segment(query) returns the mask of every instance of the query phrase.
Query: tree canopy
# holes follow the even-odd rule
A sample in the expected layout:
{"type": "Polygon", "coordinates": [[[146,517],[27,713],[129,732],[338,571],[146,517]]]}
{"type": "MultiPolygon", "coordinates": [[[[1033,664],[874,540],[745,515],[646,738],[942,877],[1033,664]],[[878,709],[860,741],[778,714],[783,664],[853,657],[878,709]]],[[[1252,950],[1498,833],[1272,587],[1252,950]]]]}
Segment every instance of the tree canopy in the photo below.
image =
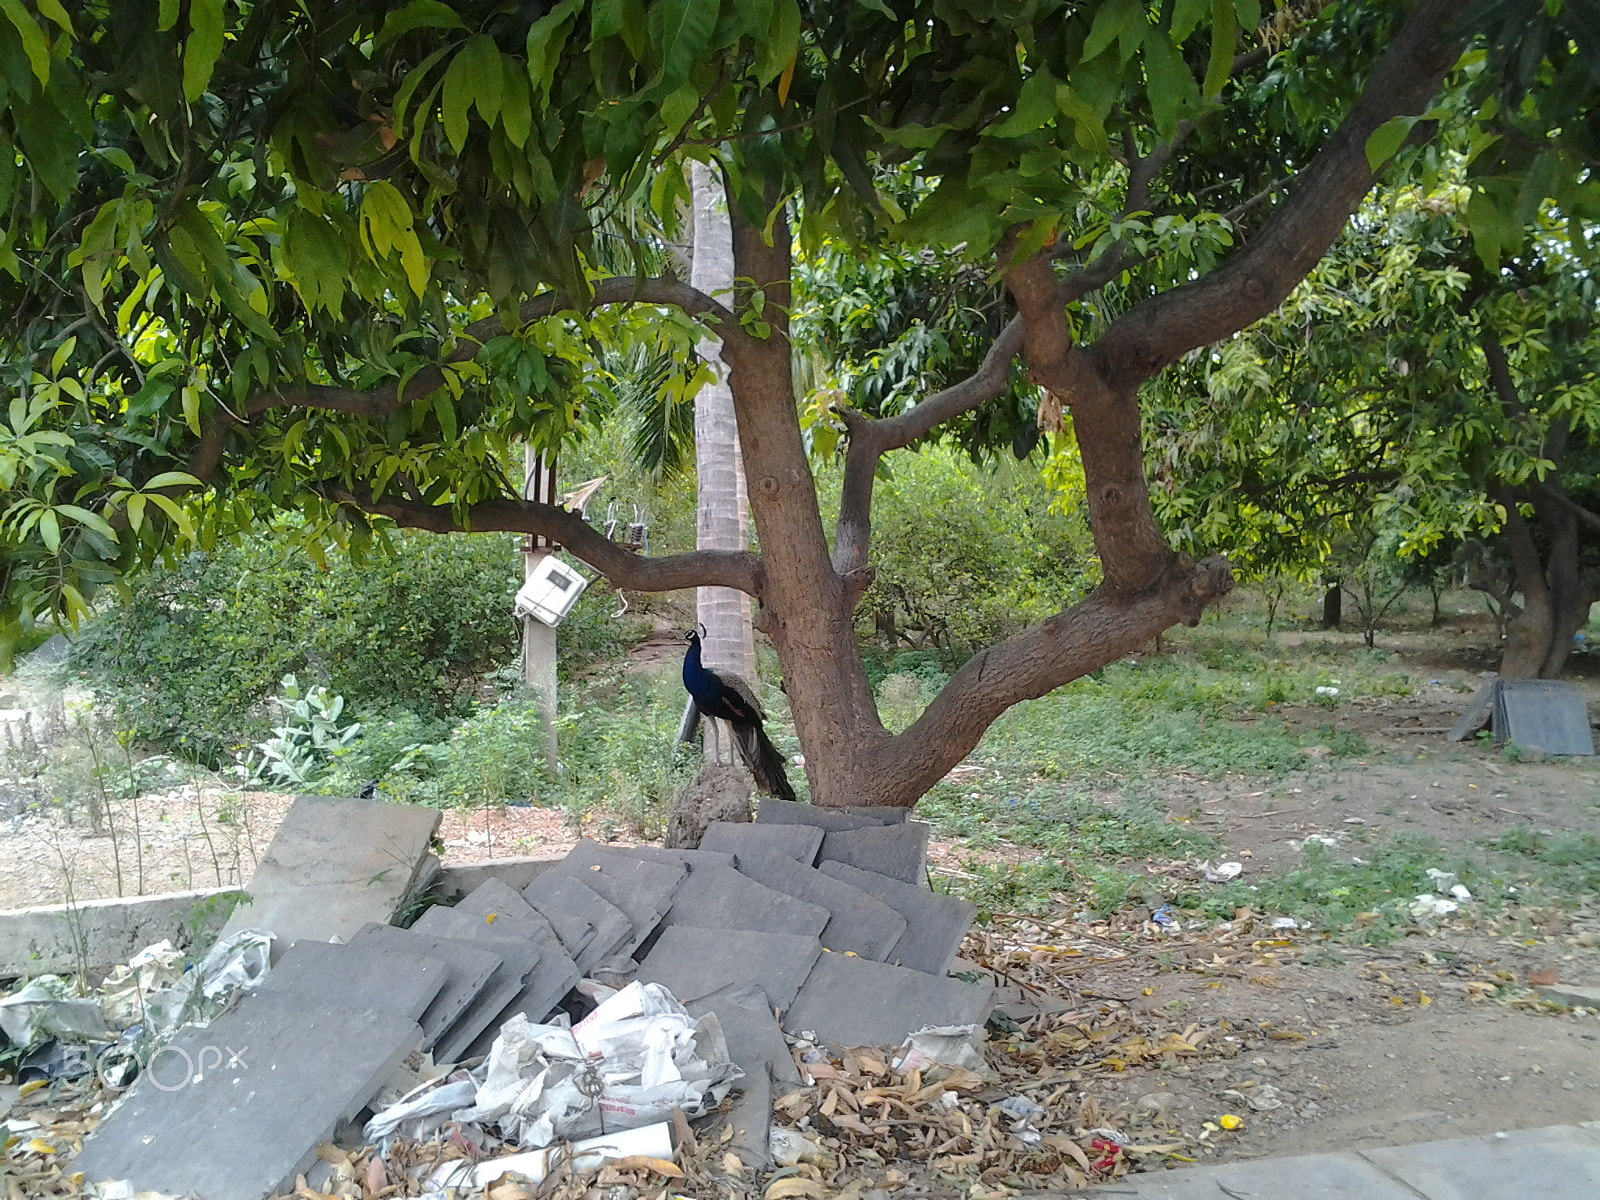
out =
{"type": "Polygon", "coordinates": [[[1141,449],[1138,387],[1169,364],[1270,314],[1316,264],[1390,159],[1430,154],[1440,122],[1477,145],[1466,171],[1468,222],[1486,263],[1516,251],[1523,207],[1553,196],[1579,233],[1593,189],[1583,170],[1593,76],[1579,47],[1591,4],[1290,1],[1266,13],[1258,0],[829,0],[408,0],[119,0],[75,6],[5,2],[0,27],[0,260],[11,405],[4,457],[4,618],[83,610],[91,591],[177,545],[227,536],[267,513],[296,508],[317,533],[361,546],[375,516],[427,529],[517,529],[549,535],[620,584],[645,590],[718,583],[751,593],[783,662],[801,744],[833,749],[806,767],[818,799],[910,803],[1009,705],[1105,663],[1227,590],[1227,566],[1174,554],[1152,516],[1141,449]],[[851,613],[871,579],[871,485],[884,455],[950,428],[1016,443],[1025,413],[1076,437],[1104,583],[1083,602],[978,654],[910,730],[890,737],[850,645],[851,613]],[[644,346],[683,387],[703,325],[719,333],[735,401],[761,554],[714,551],[647,559],[613,545],[573,513],[523,499],[512,443],[554,448],[607,393],[606,355],[644,346]],[[846,479],[838,527],[826,538],[802,444],[790,343],[791,288],[799,265],[926,252],[974,267],[1001,292],[939,362],[876,394],[850,389],[811,425],[841,427],[846,479]],[[734,225],[734,292],[705,296],[677,277],[661,247],[678,233],[688,157],[716,164],[734,225]]]}

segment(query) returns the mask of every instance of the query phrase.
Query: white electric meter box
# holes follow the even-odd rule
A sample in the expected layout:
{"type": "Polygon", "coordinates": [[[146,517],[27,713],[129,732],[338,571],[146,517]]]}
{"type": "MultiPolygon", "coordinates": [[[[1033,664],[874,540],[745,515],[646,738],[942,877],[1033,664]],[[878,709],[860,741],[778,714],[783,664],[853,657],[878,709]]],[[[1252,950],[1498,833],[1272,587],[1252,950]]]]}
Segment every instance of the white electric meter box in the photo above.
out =
{"type": "Polygon", "coordinates": [[[572,608],[588,584],[588,579],[554,555],[546,555],[540,559],[534,570],[516,596],[514,609],[517,617],[532,616],[548,626],[557,627],[572,608]]]}

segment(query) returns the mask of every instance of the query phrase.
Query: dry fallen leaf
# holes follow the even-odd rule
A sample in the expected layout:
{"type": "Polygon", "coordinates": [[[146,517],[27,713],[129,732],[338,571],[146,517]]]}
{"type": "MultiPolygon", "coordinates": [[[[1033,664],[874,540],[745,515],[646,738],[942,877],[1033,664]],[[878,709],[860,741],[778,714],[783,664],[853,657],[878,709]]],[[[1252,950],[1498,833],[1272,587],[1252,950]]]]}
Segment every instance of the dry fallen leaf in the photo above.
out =
{"type": "Polygon", "coordinates": [[[764,1192],[765,1200],[784,1200],[795,1197],[823,1197],[827,1195],[827,1189],[817,1181],[793,1176],[775,1180],[764,1192]]]}
{"type": "Polygon", "coordinates": [[[684,1172],[671,1161],[644,1155],[632,1155],[613,1160],[610,1165],[614,1169],[620,1171],[647,1171],[671,1178],[683,1178],[684,1172]]]}
{"type": "Polygon", "coordinates": [[[1559,981],[1559,970],[1555,968],[1545,968],[1531,971],[1528,976],[1528,984],[1535,987],[1556,985],[1559,981]]]}

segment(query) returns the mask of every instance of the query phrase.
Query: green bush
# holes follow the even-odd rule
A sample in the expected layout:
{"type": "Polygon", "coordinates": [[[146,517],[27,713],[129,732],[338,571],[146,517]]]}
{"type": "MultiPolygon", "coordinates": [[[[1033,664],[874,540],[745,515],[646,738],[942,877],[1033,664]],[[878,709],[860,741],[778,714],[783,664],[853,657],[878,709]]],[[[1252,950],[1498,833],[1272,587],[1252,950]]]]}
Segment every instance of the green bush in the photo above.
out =
{"type": "Polygon", "coordinates": [[[1050,511],[1055,494],[1030,464],[1005,462],[980,466],[950,449],[928,448],[896,459],[892,475],[877,481],[873,509],[873,560],[878,572],[858,611],[882,634],[918,647],[975,648],[1049,616],[1081,596],[1091,581],[1093,559],[1086,526],[1081,516],[1064,516],[1050,511]]]}
{"type": "Polygon", "coordinates": [[[283,676],[292,673],[344,696],[356,715],[405,708],[427,718],[468,712],[486,671],[518,654],[518,632],[510,608],[523,571],[515,540],[505,535],[400,534],[391,539],[392,553],[376,547],[363,563],[336,556],[320,567],[284,532],[196,554],[135,580],[130,595],[87,626],[72,657],[132,736],[216,767],[240,746],[264,740],[273,717],[266,702],[283,676]]]}

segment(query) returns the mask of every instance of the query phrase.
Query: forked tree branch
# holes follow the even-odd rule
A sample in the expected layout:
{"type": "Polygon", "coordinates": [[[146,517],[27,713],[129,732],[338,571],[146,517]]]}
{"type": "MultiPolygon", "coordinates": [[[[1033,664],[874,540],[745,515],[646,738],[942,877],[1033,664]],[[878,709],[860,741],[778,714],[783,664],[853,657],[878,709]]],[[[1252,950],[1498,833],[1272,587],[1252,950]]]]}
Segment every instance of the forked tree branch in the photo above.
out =
{"type": "Polygon", "coordinates": [[[332,488],[323,490],[331,499],[392,520],[398,526],[438,533],[471,532],[515,532],[541,535],[558,543],[620,588],[652,592],[699,586],[725,586],[760,599],[762,594],[762,566],[759,556],[748,552],[700,551],[655,557],[643,556],[617,545],[569,509],[535,502],[506,499],[485,501],[468,506],[463,520],[451,505],[435,505],[391,495],[378,498],[360,489],[332,488]]]}

